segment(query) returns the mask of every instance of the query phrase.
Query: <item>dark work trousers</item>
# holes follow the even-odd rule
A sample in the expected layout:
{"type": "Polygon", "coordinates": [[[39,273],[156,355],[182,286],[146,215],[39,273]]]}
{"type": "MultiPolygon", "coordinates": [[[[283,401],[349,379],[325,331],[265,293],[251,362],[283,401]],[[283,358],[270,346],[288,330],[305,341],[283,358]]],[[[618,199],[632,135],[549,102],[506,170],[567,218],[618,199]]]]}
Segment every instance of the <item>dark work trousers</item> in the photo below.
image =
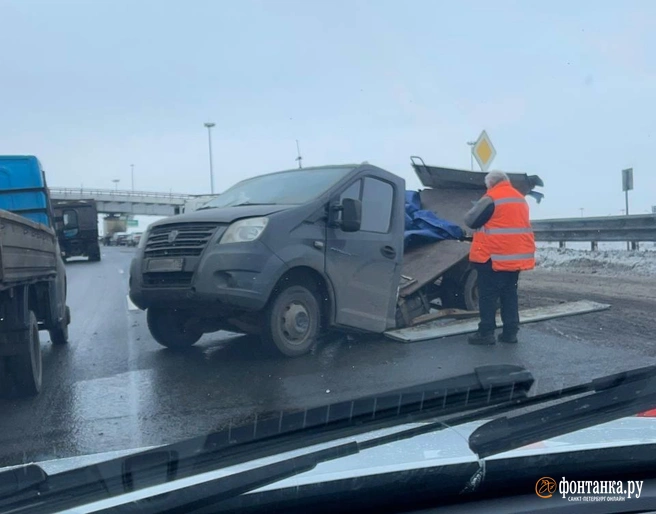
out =
{"type": "Polygon", "coordinates": [[[519,329],[518,294],[518,287],[519,271],[493,271],[491,261],[487,261],[485,264],[473,263],[478,275],[477,281],[478,285],[480,321],[479,326],[479,333],[484,334],[493,333],[496,327],[496,313],[498,305],[500,304],[504,334],[516,335],[519,329]]]}

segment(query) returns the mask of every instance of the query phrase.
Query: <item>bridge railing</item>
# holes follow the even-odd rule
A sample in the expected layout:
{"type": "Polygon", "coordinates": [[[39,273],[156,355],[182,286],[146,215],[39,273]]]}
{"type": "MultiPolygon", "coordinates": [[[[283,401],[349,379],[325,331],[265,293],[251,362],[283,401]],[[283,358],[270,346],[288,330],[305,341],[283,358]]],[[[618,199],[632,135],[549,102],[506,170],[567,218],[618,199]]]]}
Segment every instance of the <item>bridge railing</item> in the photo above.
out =
{"type": "Polygon", "coordinates": [[[69,196],[88,195],[92,197],[96,196],[125,197],[153,197],[162,198],[181,199],[185,200],[194,198],[202,195],[197,195],[168,192],[170,193],[146,191],[119,190],[115,189],[99,189],[77,188],[66,188],[50,187],[50,193],[65,196],[69,196]]]}

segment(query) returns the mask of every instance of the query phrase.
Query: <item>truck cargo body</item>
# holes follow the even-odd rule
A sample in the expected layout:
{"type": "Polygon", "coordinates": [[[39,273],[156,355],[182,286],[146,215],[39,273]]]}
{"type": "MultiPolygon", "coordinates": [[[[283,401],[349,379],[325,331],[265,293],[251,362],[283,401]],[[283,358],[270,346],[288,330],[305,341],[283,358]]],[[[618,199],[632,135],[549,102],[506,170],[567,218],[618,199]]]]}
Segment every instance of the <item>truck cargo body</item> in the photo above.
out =
{"type": "Polygon", "coordinates": [[[66,274],[55,229],[54,216],[45,177],[38,160],[32,156],[0,156],[0,262],[0,393],[13,392],[19,395],[34,395],[40,391],[42,384],[42,368],[39,330],[48,330],[52,344],[65,344],[68,340],[68,325],[70,321],[70,313],[66,304],[66,274]]]}

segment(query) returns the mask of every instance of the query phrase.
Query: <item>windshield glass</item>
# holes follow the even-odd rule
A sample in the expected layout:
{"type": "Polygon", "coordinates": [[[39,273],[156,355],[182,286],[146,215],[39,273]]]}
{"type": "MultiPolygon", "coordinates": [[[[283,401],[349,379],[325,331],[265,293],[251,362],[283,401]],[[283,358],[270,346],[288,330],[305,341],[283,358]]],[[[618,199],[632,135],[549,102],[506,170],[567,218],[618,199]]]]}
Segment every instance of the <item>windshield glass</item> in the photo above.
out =
{"type": "Polygon", "coordinates": [[[217,198],[205,204],[202,208],[215,208],[242,205],[265,204],[284,204],[289,205],[302,204],[320,195],[351,171],[353,167],[332,167],[330,168],[294,170],[259,176],[241,182],[230,188],[217,198]]]}

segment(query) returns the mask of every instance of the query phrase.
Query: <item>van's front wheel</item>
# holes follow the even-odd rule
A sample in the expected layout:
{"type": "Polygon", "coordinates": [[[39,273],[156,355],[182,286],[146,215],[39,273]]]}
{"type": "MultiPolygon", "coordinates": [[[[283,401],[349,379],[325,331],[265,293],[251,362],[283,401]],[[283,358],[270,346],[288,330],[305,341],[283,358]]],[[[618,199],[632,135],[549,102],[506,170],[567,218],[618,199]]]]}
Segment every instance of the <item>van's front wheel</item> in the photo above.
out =
{"type": "Polygon", "coordinates": [[[189,314],[185,311],[173,308],[150,307],[147,311],[147,324],[150,332],[154,339],[160,344],[171,349],[183,349],[188,348],[195,344],[202,337],[203,333],[188,326],[189,314]]]}
{"type": "Polygon", "coordinates": [[[310,351],[318,338],[321,327],[321,313],[320,304],[316,294],[302,285],[292,285],[281,291],[271,303],[266,312],[265,323],[263,334],[264,341],[273,343],[280,352],[286,356],[293,357],[304,355],[310,351]]]}

